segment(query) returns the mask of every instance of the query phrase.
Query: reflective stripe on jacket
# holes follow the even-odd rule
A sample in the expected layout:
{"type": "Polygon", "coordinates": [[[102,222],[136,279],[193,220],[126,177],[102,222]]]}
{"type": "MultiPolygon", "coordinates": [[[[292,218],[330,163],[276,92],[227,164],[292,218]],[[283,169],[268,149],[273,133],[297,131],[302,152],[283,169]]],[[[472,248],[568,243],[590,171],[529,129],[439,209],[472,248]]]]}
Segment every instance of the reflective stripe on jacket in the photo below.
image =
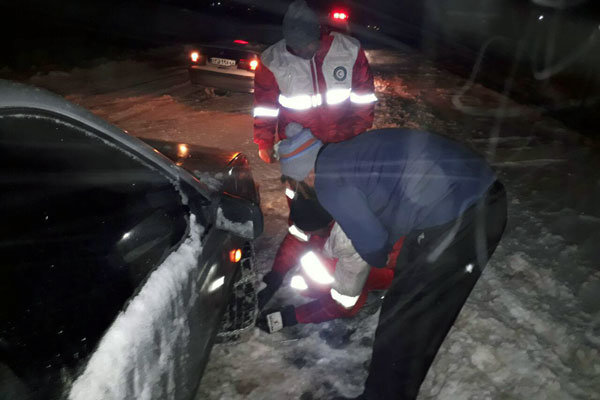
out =
{"type": "Polygon", "coordinates": [[[334,258],[338,260],[335,268],[334,277],[335,280],[331,287],[341,294],[347,296],[359,296],[363,289],[371,268],[361,257],[355,249],[351,241],[336,222],[324,247],[324,254],[330,258],[334,258]]]}
{"type": "Polygon", "coordinates": [[[284,39],[265,50],[261,56],[261,63],[255,73],[254,125],[254,141],[261,148],[268,148],[272,146],[277,132],[280,139],[285,138],[285,128],[289,122],[296,122],[311,130],[314,135],[325,143],[343,141],[367,130],[372,126],[375,98],[373,77],[365,54],[357,39],[336,32],[322,37],[320,48],[312,59],[308,60],[295,56],[287,50],[284,39]]]}

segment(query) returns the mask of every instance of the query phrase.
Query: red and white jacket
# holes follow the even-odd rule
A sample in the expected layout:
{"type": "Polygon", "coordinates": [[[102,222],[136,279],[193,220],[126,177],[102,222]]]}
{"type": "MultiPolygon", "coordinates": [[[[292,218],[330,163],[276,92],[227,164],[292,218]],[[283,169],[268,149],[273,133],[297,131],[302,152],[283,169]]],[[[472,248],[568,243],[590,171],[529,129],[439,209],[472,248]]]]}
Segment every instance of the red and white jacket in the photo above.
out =
{"type": "Polygon", "coordinates": [[[288,51],[284,39],[265,50],[261,56],[261,62],[255,73],[254,118],[254,142],[262,149],[273,147],[276,132],[281,140],[285,137],[285,128],[289,122],[296,122],[307,128],[324,143],[344,141],[369,129],[373,122],[375,97],[373,78],[365,53],[356,39],[337,32],[321,37],[321,46],[313,58],[309,60],[296,56],[288,51]]]}

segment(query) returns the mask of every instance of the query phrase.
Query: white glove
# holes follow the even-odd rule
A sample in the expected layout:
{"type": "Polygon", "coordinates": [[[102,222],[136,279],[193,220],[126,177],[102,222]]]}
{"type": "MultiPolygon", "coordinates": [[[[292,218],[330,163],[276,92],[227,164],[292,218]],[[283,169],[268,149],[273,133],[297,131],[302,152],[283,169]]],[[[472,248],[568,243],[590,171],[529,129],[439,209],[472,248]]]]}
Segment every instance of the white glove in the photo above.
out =
{"type": "Polygon", "coordinates": [[[346,235],[336,222],[324,247],[324,253],[329,257],[338,259],[334,275],[334,281],[332,288],[340,294],[346,296],[354,297],[359,296],[362,291],[370,271],[370,266],[362,259],[353,246],[351,241],[346,235]]]}

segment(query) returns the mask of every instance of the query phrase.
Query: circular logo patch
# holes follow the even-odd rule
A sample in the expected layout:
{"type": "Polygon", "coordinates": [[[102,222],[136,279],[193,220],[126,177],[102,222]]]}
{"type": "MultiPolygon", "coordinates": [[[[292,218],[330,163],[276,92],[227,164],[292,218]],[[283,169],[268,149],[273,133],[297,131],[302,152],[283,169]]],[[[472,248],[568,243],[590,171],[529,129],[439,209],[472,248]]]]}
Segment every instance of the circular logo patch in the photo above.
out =
{"type": "Polygon", "coordinates": [[[334,69],[333,74],[334,78],[338,81],[343,81],[345,80],[347,76],[347,72],[346,68],[342,66],[339,66],[334,69]]]}

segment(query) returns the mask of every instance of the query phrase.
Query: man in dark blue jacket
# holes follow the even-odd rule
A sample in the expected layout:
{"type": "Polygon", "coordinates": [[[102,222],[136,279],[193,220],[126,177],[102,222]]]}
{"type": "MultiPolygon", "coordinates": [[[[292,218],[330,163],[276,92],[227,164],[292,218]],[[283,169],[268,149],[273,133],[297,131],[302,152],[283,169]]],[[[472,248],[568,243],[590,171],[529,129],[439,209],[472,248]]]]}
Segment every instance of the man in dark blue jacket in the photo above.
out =
{"type": "MultiPolygon", "coordinates": [[[[314,185],[318,200],[340,226],[362,259],[375,267],[385,267],[393,244],[404,235],[404,245],[396,266],[395,277],[383,303],[375,338],[369,374],[361,399],[414,399],[438,350],[501,237],[506,224],[506,192],[484,159],[457,142],[431,133],[399,129],[387,129],[371,131],[344,142],[323,145],[306,129],[278,143],[277,151],[283,176],[314,185]]],[[[344,283],[339,287],[357,287],[344,283]]],[[[346,296],[355,296],[355,293],[340,293],[346,296]]]]}

